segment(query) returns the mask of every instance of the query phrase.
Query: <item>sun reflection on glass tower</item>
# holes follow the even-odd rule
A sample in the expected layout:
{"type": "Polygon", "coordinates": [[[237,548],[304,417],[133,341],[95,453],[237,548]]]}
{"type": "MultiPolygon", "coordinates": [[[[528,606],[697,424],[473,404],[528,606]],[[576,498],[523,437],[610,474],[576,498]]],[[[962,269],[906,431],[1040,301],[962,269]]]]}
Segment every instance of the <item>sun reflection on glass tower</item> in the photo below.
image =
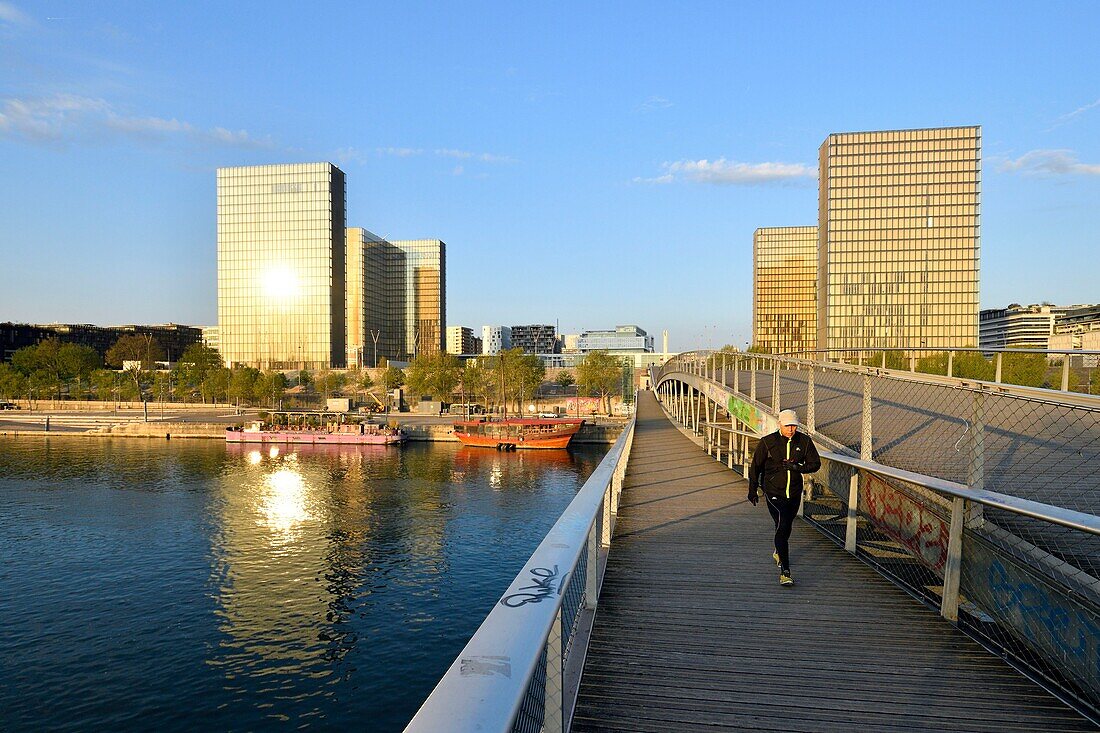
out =
{"type": "Polygon", "coordinates": [[[331,163],[311,163],[222,168],[217,171],[218,319],[221,352],[228,365],[239,364],[276,369],[310,368],[315,369],[345,364],[345,174],[331,163]]]}
{"type": "Polygon", "coordinates": [[[763,227],[756,230],[753,237],[753,345],[775,355],[816,349],[816,330],[817,226],[801,226],[797,227],[763,227]]]}
{"type": "Polygon", "coordinates": [[[979,219],[981,128],[964,127],[830,134],[820,147],[817,315],[817,345],[819,349],[935,348],[977,346],[978,337],[979,219]]]}

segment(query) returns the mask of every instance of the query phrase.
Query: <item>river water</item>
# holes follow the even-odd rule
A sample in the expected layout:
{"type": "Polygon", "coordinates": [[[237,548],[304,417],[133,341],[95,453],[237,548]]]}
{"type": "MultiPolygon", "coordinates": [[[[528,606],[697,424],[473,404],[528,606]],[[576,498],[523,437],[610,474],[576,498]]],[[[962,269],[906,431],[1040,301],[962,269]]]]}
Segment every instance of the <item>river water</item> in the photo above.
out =
{"type": "Polygon", "coordinates": [[[349,728],[390,732],[404,726],[604,454],[604,448],[504,453],[449,444],[411,444],[405,447],[311,447],[257,448],[216,442],[0,438],[0,730],[268,730],[349,728]]]}

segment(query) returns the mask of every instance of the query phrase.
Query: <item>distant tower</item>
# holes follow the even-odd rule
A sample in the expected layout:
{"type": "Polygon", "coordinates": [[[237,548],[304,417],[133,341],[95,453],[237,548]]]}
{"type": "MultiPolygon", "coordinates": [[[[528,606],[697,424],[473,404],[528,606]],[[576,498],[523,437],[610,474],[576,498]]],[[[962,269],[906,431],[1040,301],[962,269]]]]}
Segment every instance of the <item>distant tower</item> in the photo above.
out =
{"type": "Polygon", "coordinates": [[[978,344],[979,226],[981,158],[981,127],[942,128],[830,134],[820,147],[817,300],[817,344],[819,349],[944,348],[974,346],[978,344]]]}
{"type": "Polygon", "coordinates": [[[218,322],[221,353],[227,365],[242,364],[268,369],[343,367],[345,360],[345,174],[330,162],[219,168],[216,175],[217,189],[218,322]]]}
{"type": "Polygon", "coordinates": [[[669,353],[669,345],[668,343],[669,333],[666,328],[662,333],[663,344],[662,349],[662,353],[669,353]]]}

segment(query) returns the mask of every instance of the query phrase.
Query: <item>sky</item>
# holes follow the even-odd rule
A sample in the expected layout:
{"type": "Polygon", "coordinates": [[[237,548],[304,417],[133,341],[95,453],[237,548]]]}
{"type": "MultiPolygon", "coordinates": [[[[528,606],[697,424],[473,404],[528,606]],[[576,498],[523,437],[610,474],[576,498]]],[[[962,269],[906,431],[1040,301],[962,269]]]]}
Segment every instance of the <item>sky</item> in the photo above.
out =
{"type": "Polygon", "coordinates": [[[983,128],[980,305],[1100,303],[1100,54],[1096,49],[1100,2],[544,3],[35,2],[0,0],[0,322],[215,324],[216,320],[215,169],[224,166],[331,160],[347,173],[347,223],[392,239],[439,238],[447,243],[447,320],[449,325],[557,323],[564,334],[634,323],[657,337],[667,328],[672,350],[746,343],[751,339],[752,232],[759,226],[816,225],[817,148],[829,133],[978,124],[983,128]]]}

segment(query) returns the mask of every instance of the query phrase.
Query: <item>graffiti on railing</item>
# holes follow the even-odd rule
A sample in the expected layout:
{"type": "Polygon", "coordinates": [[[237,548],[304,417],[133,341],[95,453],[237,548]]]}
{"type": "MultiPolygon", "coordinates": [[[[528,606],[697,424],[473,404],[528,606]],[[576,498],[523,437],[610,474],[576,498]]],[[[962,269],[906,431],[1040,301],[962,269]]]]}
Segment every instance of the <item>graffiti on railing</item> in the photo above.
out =
{"type": "Polygon", "coordinates": [[[860,498],[865,506],[867,515],[877,527],[912,551],[919,559],[942,574],[947,554],[949,535],[949,527],[946,521],[928,508],[907,496],[881,479],[869,473],[861,472],[860,498]]]}
{"type": "Polygon", "coordinates": [[[530,569],[532,584],[517,589],[517,592],[504,596],[501,601],[502,605],[513,608],[520,607],[530,603],[539,603],[546,599],[555,595],[560,595],[564,582],[564,576],[555,588],[555,581],[558,580],[559,570],[558,565],[554,565],[552,569],[548,568],[538,567],[530,569]]]}
{"type": "Polygon", "coordinates": [[[770,432],[765,414],[750,403],[735,396],[729,396],[726,402],[726,409],[729,414],[744,424],[751,430],[760,435],[770,432]]]}
{"type": "Polygon", "coordinates": [[[1020,563],[1001,556],[982,541],[971,541],[965,543],[962,573],[962,592],[969,601],[996,620],[1035,651],[1055,664],[1089,689],[1100,690],[1100,620],[1096,607],[1083,599],[1044,580],[1042,575],[1020,563]]]}

